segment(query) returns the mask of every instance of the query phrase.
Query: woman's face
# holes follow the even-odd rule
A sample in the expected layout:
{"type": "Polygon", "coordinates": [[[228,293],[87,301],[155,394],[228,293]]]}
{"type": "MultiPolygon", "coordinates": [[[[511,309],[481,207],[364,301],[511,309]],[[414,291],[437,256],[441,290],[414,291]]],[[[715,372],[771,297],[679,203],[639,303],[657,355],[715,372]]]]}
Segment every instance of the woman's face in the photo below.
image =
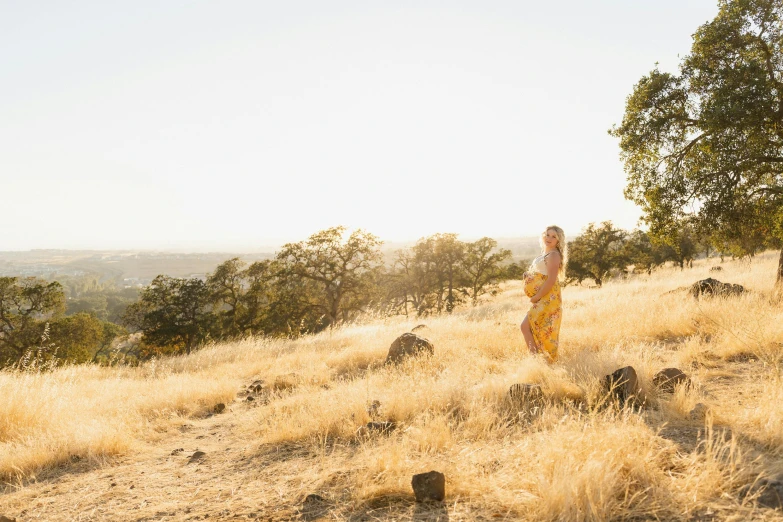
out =
{"type": "Polygon", "coordinates": [[[557,234],[553,229],[548,229],[542,234],[544,243],[547,248],[556,248],[558,244],[558,239],[557,234]]]}

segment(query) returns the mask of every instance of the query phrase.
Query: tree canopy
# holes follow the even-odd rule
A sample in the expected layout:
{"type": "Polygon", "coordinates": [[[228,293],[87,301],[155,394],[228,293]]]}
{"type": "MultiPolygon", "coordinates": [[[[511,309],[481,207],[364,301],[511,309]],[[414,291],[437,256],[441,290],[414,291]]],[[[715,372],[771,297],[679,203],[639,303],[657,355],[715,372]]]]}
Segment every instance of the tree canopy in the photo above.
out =
{"type": "MultiPolygon", "coordinates": [[[[659,237],[673,236],[687,218],[708,233],[720,235],[721,240],[740,248],[743,239],[751,235],[769,238],[768,246],[779,246],[783,238],[783,39],[783,4],[778,0],[721,0],[716,18],[700,27],[694,35],[691,52],[682,60],[678,75],[660,71],[657,67],[637,83],[627,100],[623,122],[609,131],[620,140],[621,155],[627,176],[626,197],[641,206],[652,235],[659,237]]],[[[782,250],[777,282],[783,281],[783,254],[782,250]]]]}

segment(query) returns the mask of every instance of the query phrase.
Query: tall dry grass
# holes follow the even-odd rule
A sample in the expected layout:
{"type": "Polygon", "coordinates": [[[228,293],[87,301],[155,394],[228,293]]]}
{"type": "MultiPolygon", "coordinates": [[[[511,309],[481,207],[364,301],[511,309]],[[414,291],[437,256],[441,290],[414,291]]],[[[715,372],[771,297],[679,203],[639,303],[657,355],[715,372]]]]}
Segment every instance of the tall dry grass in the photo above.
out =
{"type": "MultiPolygon", "coordinates": [[[[0,406],[0,474],[6,482],[20,481],[77,455],[99,461],[157,441],[182,417],[204,415],[216,402],[229,402],[240,385],[258,377],[272,383],[283,375],[289,384],[269,393],[268,403],[254,410],[254,423],[245,427],[247,438],[265,445],[298,444],[323,454],[317,465],[297,474],[297,487],[342,500],[346,510],[356,510],[373,501],[409,495],[411,474],[437,468],[447,475],[448,494],[455,507],[504,517],[549,520],[673,519],[722,512],[741,519],[757,510],[742,488],[762,477],[779,473],[783,388],[780,371],[783,354],[783,309],[771,296],[777,258],[771,252],[748,262],[726,262],[721,273],[708,272],[715,260],[697,262],[692,270],[662,269],[650,275],[612,281],[602,288],[566,287],[560,361],[553,367],[525,353],[518,325],[525,311],[521,285],[511,282],[497,299],[444,316],[423,318],[379,318],[294,341],[249,340],[206,348],[191,356],[158,361],[136,368],[70,367],[47,373],[0,373],[0,396],[9,398],[0,406]],[[639,412],[608,407],[598,382],[604,375],[628,363],[637,369],[648,406],[639,412]],[[437,355],[389,367],[382,364],[390,343],[400,334],[423,322],[427,326],[419,332],[434,343],[437,355]],[[709,275],[746,286],[752,292],[740,298],[694,300],[682,288],[709,275]],[[548,397],[543,408],[520,412],[506,398],[509,385],[520,382],[540,384],[548,397]],[[678,389],[672,397],[658,394],[651,382],[655,371],[674,364],[691,374],[695,387],[678,389]],[[379,418],[397,423],[391,435],[368,434],[361,428],[372,419],[367,405],[380,400],[379,418]],[[710,404],[707,421],[691,420],[688,413],[698,401],[710,404]],[[743,389],[745,400],[739,405],[731,386],[743,389]],[[715,386],[721,371],[736,380],[715,386]]],[[[281,495],[293,500],[304,491],[292,486],[281,495]]]]}

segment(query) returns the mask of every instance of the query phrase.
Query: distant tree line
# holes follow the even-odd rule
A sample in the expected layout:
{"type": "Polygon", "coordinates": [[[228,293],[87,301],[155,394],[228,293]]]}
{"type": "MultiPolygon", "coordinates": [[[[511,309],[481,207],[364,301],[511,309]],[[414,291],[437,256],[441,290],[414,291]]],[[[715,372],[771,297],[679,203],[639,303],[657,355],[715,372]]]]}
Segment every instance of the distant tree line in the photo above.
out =
{"type": "Polygon", "coordinates": [[[461,242],[455,234],[438,234],[419,240],[413,247],[395,252],[391,264],[383,263],[382,243],[376,236],[361,230],[348,234],[343,226],[317,232],[305,241],[285,245],[274,259],[247,264],[236,258],[223,262],[205,280],[158,276],[127,309],[123,317],[125,325],[144,334],[138,357],[143,358],[158,354],[188,353],[208,341],[234,339],[257,335],[291,337],[317,332],[336,324],[348,322],[365,313],[401,314],[418,316],[451,311],[463,304],[476,305],[483,295],[496,293],[499,282],[509,277],[510,251],[498,248],[495,240],[486,237],[474,242],[461,242]]]}
{"type": "Polygon", "coordinates": [[[613,276],[632,272],[649,274],[655,269],[669,262],[683,269],[691,266],[694,259],[700,256],[720,255],[721,259],[728,255],[733,258],[751,257],[765,249],[777,247],[777,239],[761,234],[732,239],[723,234],[708,231],[693,222],[681,221],[677,227],[671,227],[666,235],[654,235],[642,230],[626,231],[614,226],[610,220],[599,224],[591,223],[569,244],[569,255],[566,283],[581,283],[586,280],[592,280],[598,287],[613,276]]]}
{"type": "MultiPolygon", "coordinates": [[[[117,284],[94,275],[66,278],[57,283],[34,278],[0,277],[0,366],[61,362],[131,363],[158,355],[188,353],[209,342],[244,338],[249,336],[296,337],[355,320],[363,314],[423,316],[451,312],[461,306],[476,306],[484,296],[496,294],[501,281],[520,278],[528,262],[511,263],[511,251],[499,248],[496,241],[487,237],[471,242],[461,241],[456,234],[435,234],[384,257],[378,237],[361,230],[348,234],[344,227],[336,227],[318,232],[303,242],[286,244],[272,259],[247,263],[237,258],[226,260],[204,278],[177,278],[159,274],[146,289],[117,288],[117,284]],[[130,332],[137,332],[138,342],[121,344],[119,340],[130,332]]],[[[608,222],[588,225],[570,244],[565,284],[578,284],[589,279],[599,286],[612,277],[633,272],[649,273],[668,262],[685,269],[697,255],[752,255],[770,245],[762,236],[728,244],[722,236],[702,234],[697,227],[685,222],[663,239],[641,230],[625,231],[608,222]]]]}
{"type": "Polygon", "coordinates": [[[523,263],[510,264],[511,252],[497,247],[497,241],[486,237],[473,242],[460,241],[456,234],[438,234],[421,239],[414,245],[384,258],[379,238],[362,230],[348,234],[343,226],[320,231],[304,241],[285,245],[272,259],[247,263],[237,258],[227,260],[204,278],[178,278],[159,274],[146,289],[119,288],[117,282],[94,274],[61,277],[58,282],[34,278],[0,277],[0,367],[36,364],[136,362],[157,355],[187,353],[208,342],[256,336],[291,337],[318,332],[337,324],[349,322],[366,313],[421,316],[451,312],[459,306],[478,304],[483,296],[495,294],[501,281],[521,275],[523,263]],[[130,332],[139,332],[141,342],[119,343],[130,332]]]}
{"type": "Polygon", "coordinates": [[[0,277],[0,367],[38,363],[47,364],[56,361],[65,361],[76,363],[108,361],[110,347],[113,340],[127,331],[122,326],[103,320],[90,313],[82,312],[66,315],[66,294],[60,282],[50,282],[35,278],[0,277]]]}

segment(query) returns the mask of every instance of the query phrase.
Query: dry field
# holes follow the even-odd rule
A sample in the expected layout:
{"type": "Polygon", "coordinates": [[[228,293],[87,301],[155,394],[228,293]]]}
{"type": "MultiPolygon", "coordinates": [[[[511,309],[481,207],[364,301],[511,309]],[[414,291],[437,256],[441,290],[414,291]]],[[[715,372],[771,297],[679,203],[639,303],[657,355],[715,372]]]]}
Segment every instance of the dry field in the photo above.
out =
{"type": "Polygon", "coordinates": [[[725,262],[721,272],[709,272],[717,260],[698,261],[691,270],[663,269],[651,275],[607,283],[603,288],[566,287],[560,362],[551,367],[523,352],[518,325],[524,312],[521,286],[512,283],[493,301],[446,316],[421,319],[380,318],[295,341],[250,340],[205,348],[192,356],[155,361],[138,368],[70,367],[47,373],[0,373],[0,477],[5,485],[0,495],[0,514],[20,520],[504,520],[783,520],[783,512],[763,506],[761,483],[783,476],[783,306],[770,297],[778,254],[768,253],[749,262],[725,262]],[[598,383],[604,375],[628,363],[637,369],[647,403],[642,410],[608,405],[598,383]],[[436,356],[410,360],[399,366],[382,365],[391,341],[422,322],[427,326],[417,332],[433,341],[436,356]],[[410,484],[412,474],[438,469],[446,475],[446,500],[441,504],[415,504],[410,484]],[[752,290],[743,297],[695,300],[679,289],[710,275],[752,290]],[[548,395],[543,409],[521,412],[506,396],[513,383],[539,383],[548,395]],[[651,379],[659,369],[674,366],[686,371],[695,385],[668,395],[657,392],[651,379]],[[396,422],[391,433],[364,433],[360,428],[372,420],[367,405],[380,400],[377,419],[396,422]],[[710,407],[705,419],[692,419],[689,413],[698,402],[710,407]],[[247,385],[264,379],[264,391],[247,400],[247,385]],[[218,402],[228,406],[223,413],[212,413],[218,402]],[[311,493],[323,500],[303,501],[311,493]]]}

